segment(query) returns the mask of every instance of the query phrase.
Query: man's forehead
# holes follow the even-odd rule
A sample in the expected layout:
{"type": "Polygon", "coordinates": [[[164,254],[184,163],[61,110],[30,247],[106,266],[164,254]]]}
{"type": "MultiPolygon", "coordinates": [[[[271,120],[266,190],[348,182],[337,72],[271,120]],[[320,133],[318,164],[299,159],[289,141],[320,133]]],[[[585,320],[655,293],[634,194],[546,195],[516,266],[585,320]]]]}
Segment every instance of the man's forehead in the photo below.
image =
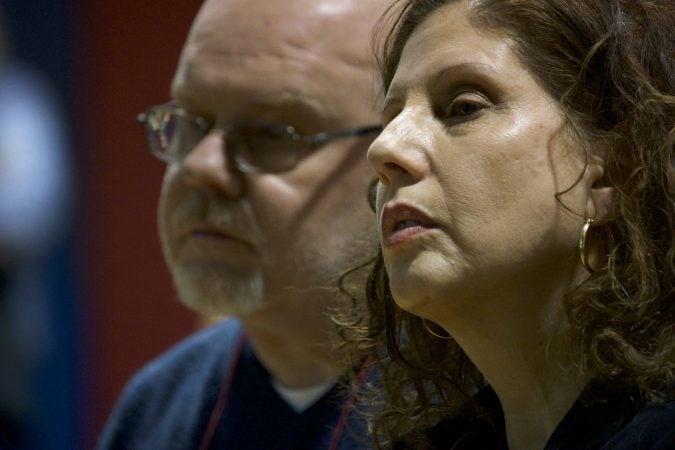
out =
{"type": "Polygon", "coordinates": [[[257,0],[207,0],[194,23],[182,55],[173,85],[174,98],[184,106],[199,112],[218,112],[226,121],[228,113],[258,116],[256,109],[274,113],[275,109],[284,113],[298,112],[298,116],[311,117],[320,112],[328,122],[332,112],[336,116],[344,115],[341,110],[353,106],[352,101],[372,101],[371,81],[374,59],[370,46],[370,34],[381,11],[368,1],[336,0],[303,0],[281,1],[257,0]]]}
{"type": "Polygon", "coordinates": [[[300,47],[311,47],[312,43],[319,42],[333,43],[335,47],[351,47],[355,50],[368,49],[370,32],[377,18],[378,11],[365,0],[207,0],[202,7],[193,27],[188,41],[194,45],[203,45],[202,51],[222,51],[235,52],[240,43],[253,48],[274,46],[280,39],[294,44],[300,47]]]}

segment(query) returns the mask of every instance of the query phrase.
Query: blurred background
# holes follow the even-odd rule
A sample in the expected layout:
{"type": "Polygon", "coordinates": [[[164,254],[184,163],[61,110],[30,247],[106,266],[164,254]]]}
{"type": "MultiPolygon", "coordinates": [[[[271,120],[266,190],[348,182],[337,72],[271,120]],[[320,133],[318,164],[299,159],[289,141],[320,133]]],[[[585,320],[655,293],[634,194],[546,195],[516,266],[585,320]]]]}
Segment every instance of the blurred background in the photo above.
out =
{"type": "Polygon", "coordinates": [[[164,166],[147,152],[141,127],[135,121],[136,114],[148,107],[168,100],[169,86],[181,46],[201,1],[120,0],[98,1],[74,0],[0,0],[0,449],[90,449],[125,382],[141,365],[196,328],[196,317],[178,304],[162,259],[156,229],[156,205],[164,166]]]}

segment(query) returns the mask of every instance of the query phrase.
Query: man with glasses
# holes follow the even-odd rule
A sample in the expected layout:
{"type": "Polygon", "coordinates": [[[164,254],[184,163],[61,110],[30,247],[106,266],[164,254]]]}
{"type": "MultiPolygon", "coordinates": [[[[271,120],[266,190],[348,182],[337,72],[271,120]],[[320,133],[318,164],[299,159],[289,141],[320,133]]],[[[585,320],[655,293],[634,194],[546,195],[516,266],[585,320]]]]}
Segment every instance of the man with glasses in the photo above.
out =
{"type": "Polygon", "coordinates": [[[381,1],[343,0],[207,0],[193,23],[172,84],[172,101],[141,113],[151,151],[168,165],[159,205],[159,227],[163,251],[181,301],[204,314],[234,316],[187,339],[143,369],[130,383],[106,426],[98,448],[207,449],[346,449],[362,447],[350,430],[358,426],[357,414],[350,414],[352,400],[336,385],[349,369],[334,344],[335,331],[329,315],[340,299],[338,280],[343,272],[371,258],[374,253],[374,217],[366,202],[367,187],[372,175],[365,162],[365,150],[379,131],[373,84],[372,28],[385,7],[381,1]]]}

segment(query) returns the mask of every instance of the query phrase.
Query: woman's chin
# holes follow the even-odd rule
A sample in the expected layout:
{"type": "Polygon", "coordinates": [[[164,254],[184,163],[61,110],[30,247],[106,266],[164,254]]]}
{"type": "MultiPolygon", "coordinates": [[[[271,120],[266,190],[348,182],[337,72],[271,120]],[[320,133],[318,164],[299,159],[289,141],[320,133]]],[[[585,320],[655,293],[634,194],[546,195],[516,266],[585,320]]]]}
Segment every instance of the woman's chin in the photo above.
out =
{"type": "Polygon", "coordinates": [[[426,316],[434,310],[434,304],[438,304],[437,297],[430,289],[428,285],[424,288],[420,288],[417,283],[407,282],[401,282],[401,280],[393,281],[390,280],[390,289],[393,297],[398,307],[410,313],[422,316],[426,316]]]}

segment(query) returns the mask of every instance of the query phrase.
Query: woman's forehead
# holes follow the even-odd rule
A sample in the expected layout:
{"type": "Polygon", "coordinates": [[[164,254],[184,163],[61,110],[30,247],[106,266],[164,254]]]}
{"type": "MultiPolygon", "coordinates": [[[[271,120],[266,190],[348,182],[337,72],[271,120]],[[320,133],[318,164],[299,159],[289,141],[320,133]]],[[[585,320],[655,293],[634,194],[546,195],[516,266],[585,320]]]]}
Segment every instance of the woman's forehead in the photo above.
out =
{"type": "Polygon", "coordinates": [[[404,46],[398,66],[387,94],[387,98],[398,97],[407,89],[436,77],[443,73],[466,72],[471,68],[477,73],[485,72],[494,76],[512,77],[521,74],[524,68],[514,51],[511,39],[502,34],[476,27],[470,20],[470,11],[466,1],[447,5],[438,9],[417,26],[404,46]]]}

